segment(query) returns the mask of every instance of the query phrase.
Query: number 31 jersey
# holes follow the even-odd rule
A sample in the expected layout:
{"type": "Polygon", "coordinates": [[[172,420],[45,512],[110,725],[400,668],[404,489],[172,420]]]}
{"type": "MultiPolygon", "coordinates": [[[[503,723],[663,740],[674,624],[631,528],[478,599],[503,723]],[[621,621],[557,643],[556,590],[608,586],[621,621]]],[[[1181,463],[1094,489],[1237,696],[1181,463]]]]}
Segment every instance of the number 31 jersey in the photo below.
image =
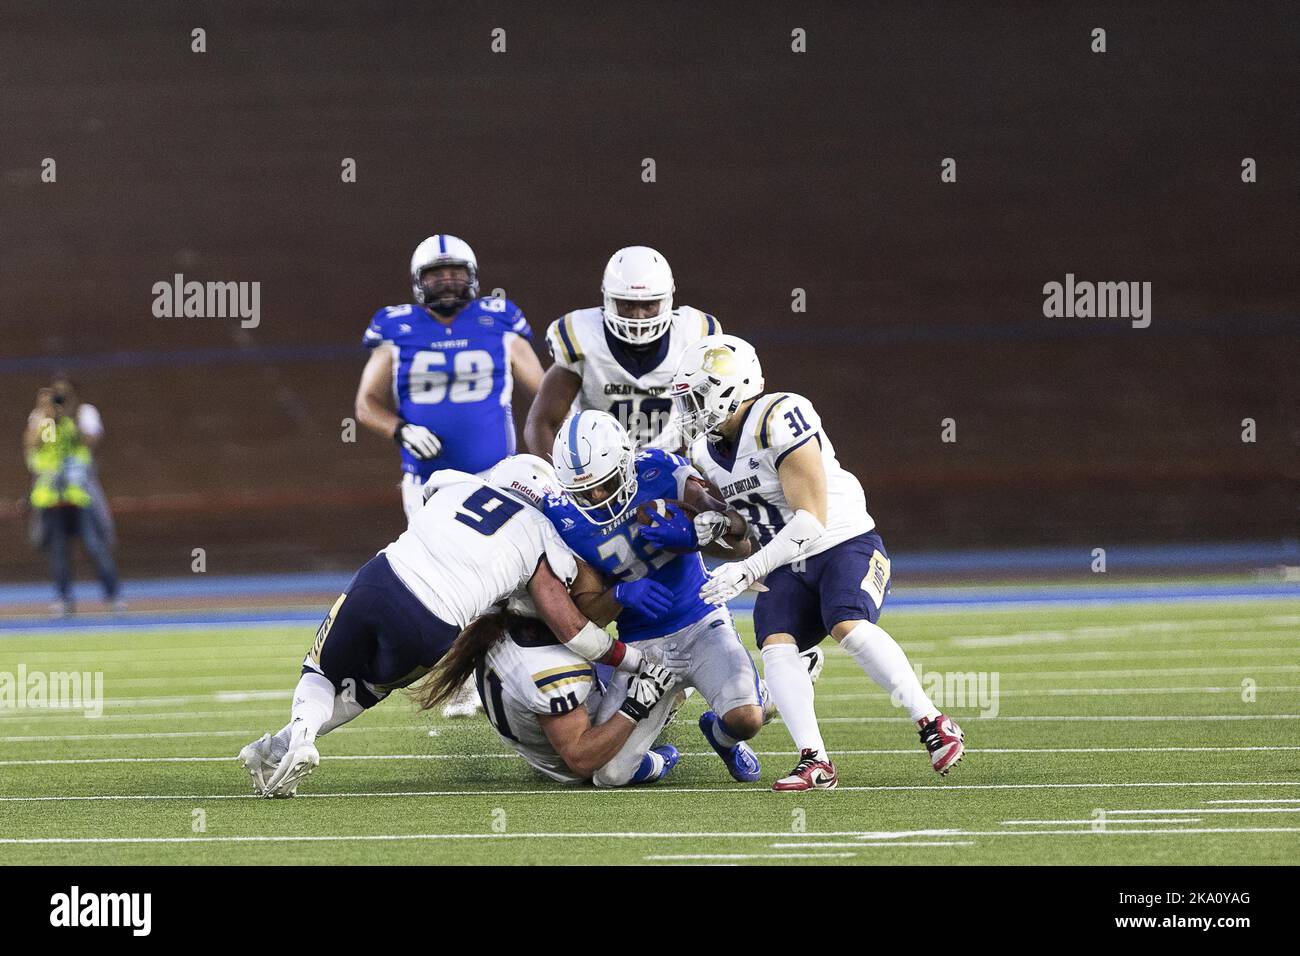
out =
{"type": "Polygon", "coordinates": [[[601,308],[578,309],[553,322],[547,332],[547,344],[555,363],[579,376],[583,380],[570,413],[591,409],[609,412],[627,429],[631,438],[641,446],[677,451],[683,442],[674,422],[676,413],[668,393],[674,372],[686,347],[705,336],[721,333],[721,324],[712,316],[686,305],[674,309],[670,329],[651,346],[635,350],[608,333],[601,308]]]}
{"type": "Polygon", "coordinates": [[[804,557],[819,554],[844,541],[874,529],[875,523],[866,508],[864,491],[857,478],[839,465],[832,445],[810,401],[794,393],[775,393],[760,396],[745,415],[735,443],[722,448],[701,436],[689,449],[691,461],[701,474],[718,487],[727,503],[746,517],[762,545],[766,545],[794,515],[779,481],[778,468],[787,455],[810,441],[819,446],[827,483],[827,518],[823,538],[804,557]]]}
{"type": "Polygon", "coordinates": [[[435,472],[448,468],[471,473],[482,472],[515,452],[510,349],[515,338],[531,339],[531,330],[520,308],[505,298],[484,297],[470,302],[447,324],[440,322],[418,305],[386,307],[375,314],[362,339],[370,350],[382,347],[391,349],[395,397],[399,415],[408,422],[426,427],[442,440],[442,452],[430,461],[419,461],[402,448],[403,471],[417,475],[422,482],[435,472]]]}

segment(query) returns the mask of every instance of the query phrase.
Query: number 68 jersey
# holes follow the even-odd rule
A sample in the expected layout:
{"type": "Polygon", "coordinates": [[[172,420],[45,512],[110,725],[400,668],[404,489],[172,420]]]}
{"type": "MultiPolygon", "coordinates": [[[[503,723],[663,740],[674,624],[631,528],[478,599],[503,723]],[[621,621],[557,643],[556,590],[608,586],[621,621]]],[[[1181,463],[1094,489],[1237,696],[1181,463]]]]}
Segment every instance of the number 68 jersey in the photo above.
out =
{"type": "Polygon", "coordinates": [[[846,540],[873,530],[876,524],[866,508],[864,491],[857,478],[840,466],[831,443],[810,401],[794,393],[771,393],[758,397],[745,415],[735,442],[722,449],[700,436],[689,449],[690,459],[697,470],[720,490],[728,505],[745,516],[762,546],[767,544],[794,515],[781,486],[777,470],[787,455],[810,441],[818,444],[826,474],[827,516],[823,538],[804,557],[821,553],[846,540]]]}

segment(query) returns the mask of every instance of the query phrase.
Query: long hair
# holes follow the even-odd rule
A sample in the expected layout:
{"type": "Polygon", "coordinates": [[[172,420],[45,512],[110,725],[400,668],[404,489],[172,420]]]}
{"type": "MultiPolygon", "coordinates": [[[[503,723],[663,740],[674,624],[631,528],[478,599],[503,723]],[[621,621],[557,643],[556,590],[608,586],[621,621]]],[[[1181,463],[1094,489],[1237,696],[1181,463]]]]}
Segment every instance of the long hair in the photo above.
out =
{"type": "Polygon", "coordinates": [[[481,616],[473,621],[462,631],[434,670],[421,681],[409,688],[408,693],[420,710],[429,710],[445,702],[469,679],[491,646],[504,637],[510,616],[503,610],[481,616]]]}

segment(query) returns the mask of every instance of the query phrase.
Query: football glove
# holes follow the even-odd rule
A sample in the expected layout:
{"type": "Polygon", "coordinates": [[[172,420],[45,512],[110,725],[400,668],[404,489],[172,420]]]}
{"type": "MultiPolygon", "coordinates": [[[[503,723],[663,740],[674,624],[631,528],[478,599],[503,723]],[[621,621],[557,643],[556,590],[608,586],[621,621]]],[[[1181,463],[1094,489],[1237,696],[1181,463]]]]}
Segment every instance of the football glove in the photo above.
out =
{"type": "Polygon", "coordinates": [[[689,669],[691,658],[689,651],[679,650],[676,642],[665,646],[653,645],[645,648],[643,652],[643,661],[661,667],[679,678],[689,669]]]}
{"type": "Polygon", "coordinates": [[[696,526],[679,506],[672,504],[667,504],[667,515],[657,512],[651,512],[651,524],[640,530],[640,536],[655,547],[660,549],[697,550],[700,544],[696,531],[696,526]]]}
{"type": "Polygon", "coordinates": [[[643,663],[641,670],[630,680],[627,696],[620,708],[619,712],[632,721],[637,722],[646,719],[654,708],[675,684],[677,680],[676,676],[660,665],[643,663]]]}
{"type": "Polygon", "coordinates": [[[702,601],[715,605],[724,605],[742,593],[754,583],[756,576],[745,560],[722,564],[714,569],[709,578],[699,591],[699,596],[702,601]]]}
{"type": "Polygon", "coordinates": [[[703,548],[718,542],[723,548],[732,548],[723,538],[731,530],[731,520],[728,514],[714,511],[702,511],[694,517],[694,529],[698,547],[703,548]]]}
{"type": "Polygon", "coordinates": [[[401,421],[393,435],[394,441],[414,457],[419,460],[429,460],[438,456],[441,451],[442,443],[436,435],[425,427],[401,421]]]}
{"type": "Polygon", "coordinates": [[[620,583],[614,589],[614,599],[625,608],[652,617],[666,613],[674,607],[672,591],[665,586],[648,578],[642,578],[635,581],[620,583]]]}

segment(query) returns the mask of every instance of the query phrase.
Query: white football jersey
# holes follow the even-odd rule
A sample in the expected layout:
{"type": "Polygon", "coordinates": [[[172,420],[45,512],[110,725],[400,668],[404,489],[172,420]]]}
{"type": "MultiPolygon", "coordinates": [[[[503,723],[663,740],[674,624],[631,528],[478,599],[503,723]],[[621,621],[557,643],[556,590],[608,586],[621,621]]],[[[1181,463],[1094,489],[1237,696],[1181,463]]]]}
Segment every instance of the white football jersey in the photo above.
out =
{"type": "Polygon", "coordinates": [[[581,377],[582,385],[569,412],[592,409],[609,412],[625,426],[638,445],[676,451],[683,443],[675,422],[677,413],[668,393],[674,373],[685,348],[705,336],[721,333],[721,325],[714,317],[687,305],[673,309],[673,319],[668,331],[648,350],[643,362],[638,363],[631,348],[607,333],[601,308],[588,308],[571,312],[552,323],[547,332],[547,343],[555,363],[581,377]]]}
{"type": "Polygon", "coordinates": [[[536,632],[509,634],[490,648],[475,676],[487,717],[503,740],[510,744],[531,766],[551,779],[567,783],[581,782],[551,745],[539,721],[540,716],[561,715],[586,704],[589,712],[594,714],[601,699],[600,687],[592,664],[554,640],[542,624],[536,632]]]}
{"type": "Polygon", "coordinates": [[[567,587],[578,575],[575,556],[541,512],[509,494],[466,474],[463,478],[443,484],[414,516],[404,534],[383,550],[395,574],[429,610],[442,620],[463,627],[529,582],[543,556],[567,587]]]}
{"type": "Polygon", "coordinates": [[[823,538],[802,557],[816,555],[850,538],[871,531],[876,525],[866,508],[864,492],[857,478],[840,466],[831,443],[812,404],[807,399],[793,393],[771,393],[757,398],[742,422],[731,459],[701,435],[690,447],[690,459],[700,473],[719,488],[728,504],[745,516],[764,546],[794,517],[778,477],[778,467],[787,454],[811,440],[819,444],[827,485],[827,518],[823,538]]]}

